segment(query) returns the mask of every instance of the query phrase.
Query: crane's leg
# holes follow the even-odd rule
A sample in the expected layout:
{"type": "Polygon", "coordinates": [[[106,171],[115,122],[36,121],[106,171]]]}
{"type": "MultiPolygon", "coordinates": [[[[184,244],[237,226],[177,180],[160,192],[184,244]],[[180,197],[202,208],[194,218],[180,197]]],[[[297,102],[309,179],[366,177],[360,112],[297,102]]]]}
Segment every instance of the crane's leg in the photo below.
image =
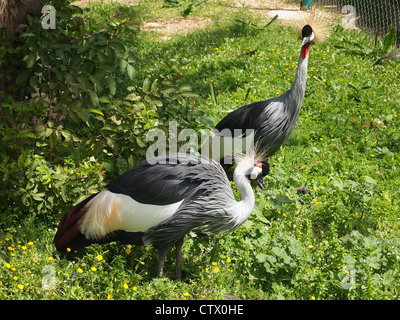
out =
{"type": "Polygon", "coordinates": [[[161,278],[163,277],[163,272],[164,264],[167,253],[169,249],[169,247],[165,248],[163,248],[159,249],[158,269],[157,277],[161,278]]]}
{"type": "Polygon", "coordinates": [[[175,243],[176,249],[176,278],[179,279],[181,278],[181,267],[183,258],[182,257],[182,250],[183,238],[182,238],[175,243]]]}

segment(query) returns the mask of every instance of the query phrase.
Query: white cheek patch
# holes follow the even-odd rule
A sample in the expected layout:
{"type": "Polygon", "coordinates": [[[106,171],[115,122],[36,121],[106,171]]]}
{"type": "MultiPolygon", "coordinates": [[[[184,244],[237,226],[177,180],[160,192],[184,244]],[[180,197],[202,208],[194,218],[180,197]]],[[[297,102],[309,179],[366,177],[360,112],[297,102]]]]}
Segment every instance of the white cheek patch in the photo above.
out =
{"type": "Polygon", "coordinates": [[[262,168],[255,166],[257,167],[254,167],[250,175],[250,179],[253,180],[257,178],[262,172],[262,168]]]}

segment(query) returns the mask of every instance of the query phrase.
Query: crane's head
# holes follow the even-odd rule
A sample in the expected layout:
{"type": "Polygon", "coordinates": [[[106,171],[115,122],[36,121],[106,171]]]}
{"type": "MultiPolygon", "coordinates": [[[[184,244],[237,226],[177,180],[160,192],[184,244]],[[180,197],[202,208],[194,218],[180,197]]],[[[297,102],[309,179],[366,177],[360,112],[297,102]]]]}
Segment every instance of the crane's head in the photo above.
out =
{"type": "Polygon", "coordinates": [[[264,176],[268,175],[270,169],[269,164],[267,160],[265,160],[255,165],[250,174],[248,178],[249,178],[250,181],[254,181],[258,187],[262,189],[266,187],[264,180],[263,181],[264,176]]]}
{"type": "Polygon", "coordinates": [[[309,45],[313,42],[314,38],[315,37],[314,32],[311,26],[307,24],[307,25],[304,26],[302,30],[302,46],[309,45]]]}
{"type": "Polygon", "coordinates": [[[309,25],[305,25],[302,30],[302,46],[301,55],[304,60],[308,55],[310,44],[313,42],[314,38],[314,33],[312,27],[309,25]]]}
{"type": "Polygon", "coordinates": [[[261,150],[260,148],[261,146],[259,141],[254,142],[254,148],[250,148],[246,153],[238,153],[234,155],[234,160],[239,168],[240,165],[242,174],[250,181],[254,181],[256,185],[260,188],[266,188],[263,178],[269,174],[270,168],[267,158],[268,150],[261,150]]]}

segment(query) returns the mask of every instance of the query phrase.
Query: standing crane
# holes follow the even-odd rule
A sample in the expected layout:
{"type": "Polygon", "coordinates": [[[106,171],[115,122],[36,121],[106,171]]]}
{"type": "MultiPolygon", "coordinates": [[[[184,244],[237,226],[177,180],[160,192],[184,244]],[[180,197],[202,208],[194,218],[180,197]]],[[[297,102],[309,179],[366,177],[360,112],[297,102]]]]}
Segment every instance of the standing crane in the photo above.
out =
{"type": "MultiPolygon", "coordinates": [[[[305,25],[302,30],[302,44],[300,56],[298,62],[297,72],[292,88],[282,95],[271,99],[250,104],[242,107],[230,113],[217,124],[213,133],[203,144],[200,149],[202,155],[206,154],[218,161],[224,163],[231,163],[232,155],[223,151],[233,149],[233,153],[239,151],[229,147],[225,148],[224,144],[228,143],[231,144],[233,140],[238,139],[243,140],[247,138],[245,131],[249,129],[253,129],[253,140],[257,145],[259,150],[263,156],[262,160],[264,167],[268,167],[268,158],[274,154],[288,137],[293,129],[297,121],[304,97],[306,88],[309,48],[314,39],[314,33],[311,25],[305,25]],[[233,136],[232,140],[228,139],[233,136]]],[[[244,144],[239,143],[239,146],[244,144]]]]}
{"type": "Polygon", "coordinates": [[[147,245],[152,244],[158,251],[158,276],[162,277],[166,254],[172,245],[176,245],[176,275],[178,279],[181,274],[182,254],[181,249],[185,235],[192,230],[199,228],[212,234],[234,230],[247,220],[253,210],[255,199],[250,180],[254,180],[262,173],[262,166],[253,155],[242,155],[238,157],[233,179],[236,186],[241,195],[241,199],[238,203],[234,197],[230,183],[221,165],[213,159],[182,153],[153,158],[143,162],[119,176],[100,192],[91,196],[73,207],[63,216],[54,239],[56,249],[64,253],[71,252],[94,243],[105,243],[113,241],[119,241],[126,244],[147,245]]]}

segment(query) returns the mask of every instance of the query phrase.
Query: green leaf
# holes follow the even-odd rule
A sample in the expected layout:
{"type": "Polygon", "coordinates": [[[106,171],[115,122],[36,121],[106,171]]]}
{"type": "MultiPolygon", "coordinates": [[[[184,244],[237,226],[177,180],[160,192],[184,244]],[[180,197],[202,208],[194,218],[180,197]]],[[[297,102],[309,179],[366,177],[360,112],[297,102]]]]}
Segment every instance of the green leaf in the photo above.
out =
{"type": "Polygon", "coordinates": [[[112,149],[116,149],[114,148],[116,147],[115,140],[109,137],[107,137],[106,141],[108,146],[112,149]]]}
{"type": "Polygon", "coordinates": [[[110,46],[121,53],[124,53],[125,51],[125,47],[124,42],[117,38],[113,38],[109,40],[109,42],[110,46]]]}
{"type": "Polygon", "coordinates": [[[30,68],[35,64],[36,60],[36,53],[30,53],[30,54],[24,57],[23,60],[27,62],[27,68],[30,68]]]}
{"type": "Polygon", "coordinates": [[[75,112],[76,114],[79,118],[80,119],[85,122],[86,122],[90,119],[89,118],[86,112],[82,110],[78,109],[80,110],[76,110],[75,112]]]}
{"type": "Polygon", "coordinates": [[[365,182],[372,185],[376,185],[377,183],[378,182],[374,179],[368,176],[365,177],[365,182]]]}
{"type": "Polygon", "coordinates": [[[375,269],[379,269],[381,265],[378,257],[374,256],[370,257],[367,257],[366,260],[367,264],[371,267],[375,269]]]}
{"type": "Polygon", "coordinates": [[[388,286],[392,286],[394,284],[395,280],[394,276],[393,278],[392,275],[393,274],[392,270],[390,270],[384,274],[383,277],[383,282],[382,280],[383,285],[388,286]]]}
{"type": "Polygon", "coordinates": [[[93,113],[94,113],[104,116],[103,112],[99,111],[101,110],[95,109],[90,109],[89,111],[93,113]]]}
{"type": "Polygon", "coordinates": [[[109,162],[105,162],[104,165],[105,170],[108,172],[112,172],[114,171],[114,167],[113,163],[109,162]]]}
{"type": "Polygon", "coordinates": [[[143,90],[145,93],[149,93],[150,91],[151,82],[150,79],[146,78],[143,83],[143,90]]]}
{"type": "Polygon", "coordinates": [[[34,133],[30,131],[24,130],[25,131],[20,131],[17,135],[18,138],[34,138],[36,137],[34,133]]]}
{"type": "Polygon", "coordinates": [[[46,195],[43,193],[33,193],[35,194],[31,194],[32,198],[37,201],[43,201],[43,197],[46,195]]]}
{"type": "Polygon", "coordinates": [[[117,120],[115,115],[112,115],[110,118],[115,124],[120,125],[121,124],[121,120],[117,120]]]}
{"type": "Polygon", "coordinates": [[[19,168],[23,168],[24,164],[25,156],[22,154],[21,154],[18,159],[18,162],[17,163],[19,168]]]}
{"type": "Polygon", "coordinates": [[[134,79],[135,73],[135,69],[131,64],[127,64],[127,71],[128,77],[132,80],[134,79]]]}
{"type": "Polygon", "coordinates": [[[203,115],[201,118],[206,124],[210,125],[214,125],[216,121],[211,117],[207,115],[203,115]]]}
{"type": "Polygon", "coordinates": [[[281,258],[284,262],[285,263],[290,263],[292,259],[289,257],[284,249],[279,247],[273,247],[271,250],[277,257],[281,258]]]}
{"type": "Polygon", "coordinates": [[[284,204],[288,204],[292,202],[290,198],[287,196],[282,194],[278,194],[276,197],[276,200],[280,203],[284,204]]]}
{"type": "Polygon", "coordinates": [[[31,87],[35,87],[37,85],[38,81],[38,77],[36,76],[31,76],[29,82],[29,83],[31,87]]]}
{"type": "Polygon", "coordinates": [[[136,137],[136,141],[138,145],[140,148],[144,148],[146,145],[140,138],[136,137]]]}
{"type": "Polygon", "coordinates": [[[37,35],[33,33],[25,32],[23,33],[21,33],[20,36],[21,38],[36,37],[37,35]]]}
{"type": "Polygon", "coordinates": [[[110,103],[110,100],[108,96],[103,96],[99,98],[99,102],[104,103],[110,103]]]}
{"type": "Polygon", "coordinates": [[[99,99],[97,95],[93,90],[89,90],[90,99],[92,103],[92,105],[96,107],[99,106],[99,99]]]}
{"type": "Polygon", "coordinates": [[[279,15],[275,15],[264,27],[261,28],[265,28],[269,26],[276,20],[277,20],[278,16],[279,15]]]}
{"type": "Polygon", "coordinates": [[[212,82],[210,82],[210,86],[211,98],[214,104],[215,104],[216,106],[217,102],[215,91],[214,83],[212,82]]]}
{"type": "Polygon", "coordinates": [[[256,256],[257,261],[260,262],[265,262],[267,259],[267,255],[262,253],[258,254],[256,256]]]}
{"type": "Polygon", "coordinates": [[[151,87],[151,91],[152,93],[156,93],[158,89],[158,79],[155,79],[152,84],[151,87]]]}
{"type": "Polygon", "coordinates": [[[128,163],[131,168],[135,167],[134,166],[134,159],[132,154],[131,154],[128,159],[128,163]]]}
{"type": "Polygon", "coordinates": [[[387,53],[389,49],[390,46],[395,42],[396,36],[396,32],[393,26],[386,35],[384,41],[384,45],[383,49],[384,53],[387,53]]]}
{"type": "Polygon", "coordinates": [[[111,95],[115,95],[116,91],[116,83],[113,77],[109,77],[108,82],[109,88],[111,95]]]}

